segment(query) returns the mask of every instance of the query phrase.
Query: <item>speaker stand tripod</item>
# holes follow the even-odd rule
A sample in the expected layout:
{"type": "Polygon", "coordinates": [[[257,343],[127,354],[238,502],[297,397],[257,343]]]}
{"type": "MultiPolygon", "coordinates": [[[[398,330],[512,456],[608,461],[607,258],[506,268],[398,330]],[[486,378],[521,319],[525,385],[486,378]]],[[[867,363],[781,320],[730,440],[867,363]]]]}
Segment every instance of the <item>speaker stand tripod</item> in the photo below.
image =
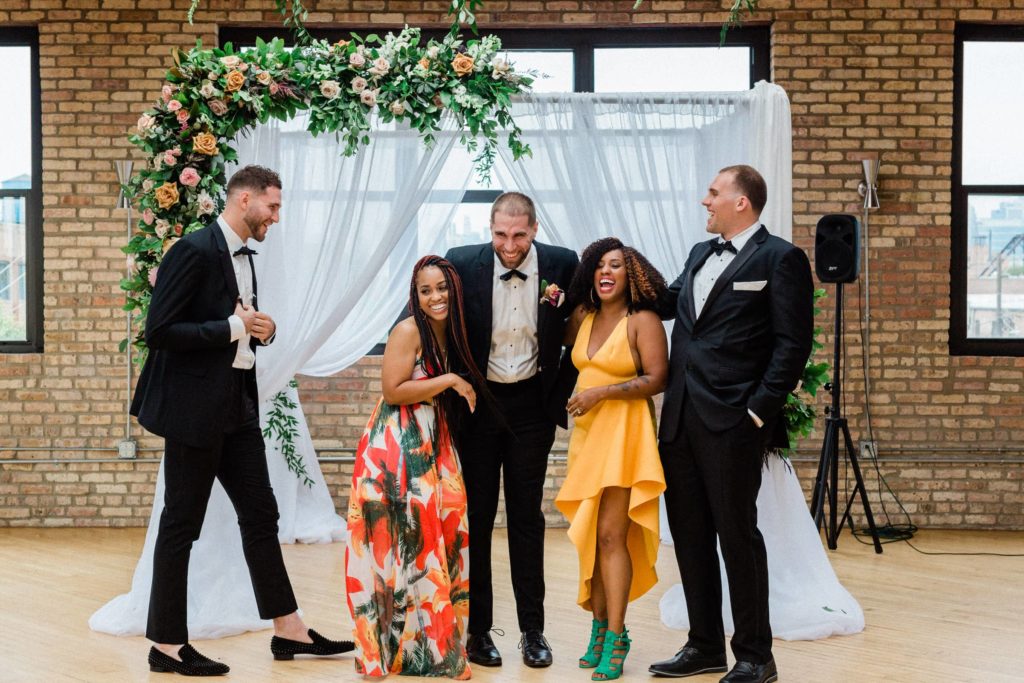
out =
{"type": "Polygon", "coordinates": [[[826,407],[826,417],[825,433],[812,497],[811,512],[819,532],[824,522],[824,508],[827,499],[829,510],[829,519],[826,531],[827,546],[833,550],[837,548],[838,536],[842,528],[848,521],[853,532],[853,522],[850,514],[852,506],[859,494],[876,553],[883,552],[866,493],[864,482],[846,420],[841,414],[841,344],[843,300],[843,283],[839,281],[836,285],[836,301],[833,370],[833,382],[825,387],[831,391],[832,399],[831,407],[826,407]],[[842,435],[846,450],[846,457],[854,473],[856,484],[847,503],[841,520],[837,525],[838,509],[838,466],[840,446],[840,435],[842,435]]]}

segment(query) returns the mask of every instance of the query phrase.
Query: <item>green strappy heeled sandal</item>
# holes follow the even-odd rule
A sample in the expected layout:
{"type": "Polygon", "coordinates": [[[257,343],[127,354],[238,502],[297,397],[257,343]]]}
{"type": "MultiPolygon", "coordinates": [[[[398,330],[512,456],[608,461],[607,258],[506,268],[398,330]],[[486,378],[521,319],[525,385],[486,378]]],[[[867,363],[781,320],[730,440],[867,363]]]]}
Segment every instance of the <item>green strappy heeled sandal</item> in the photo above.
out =
{"type": "Polygon", "coordinates": [[[601,660],[603,645],[608,624],[608,620],[601,620],[593,619],[590,640],[585,654],[579,658],[579,668],[586,669],[591,669],[597,667],[601,660]]]}
{"type": "Polygon", "coordinates": [[[609,630],[605,633],[604,645],[600,663],[591,676],[592,680],[599,681],[613,680],[621,678],[625,659],[630,649],[631,641],[628,636],[628,630],[624,627],[620,634],[609,630]]]}

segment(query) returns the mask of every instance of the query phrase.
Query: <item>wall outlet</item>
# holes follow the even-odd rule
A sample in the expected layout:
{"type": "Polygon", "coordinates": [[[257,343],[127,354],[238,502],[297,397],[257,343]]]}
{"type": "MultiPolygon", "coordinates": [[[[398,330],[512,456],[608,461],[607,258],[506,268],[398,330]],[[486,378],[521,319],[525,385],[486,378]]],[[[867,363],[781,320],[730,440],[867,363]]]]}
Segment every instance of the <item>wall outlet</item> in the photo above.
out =
{"type": "Polygon", "coordinates": [[[117,447],[119,459],[135,459],[137,456],[137,441],[130,439],[126,439],[118,442],[117,447]]]}
{"type": "Polygon", "coordinates": [[[860,453],[861,459],[873,459],[877,458],[877,442],[869,440],[862,440],[859,445],[860,447],[860,453]]]}

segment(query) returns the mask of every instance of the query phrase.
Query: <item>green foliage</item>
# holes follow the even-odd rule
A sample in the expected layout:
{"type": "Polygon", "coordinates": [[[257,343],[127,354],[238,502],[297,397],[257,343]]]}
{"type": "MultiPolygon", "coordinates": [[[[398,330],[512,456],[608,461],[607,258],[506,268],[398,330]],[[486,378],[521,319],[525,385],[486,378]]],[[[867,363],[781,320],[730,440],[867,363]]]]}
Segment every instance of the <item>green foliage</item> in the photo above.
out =
{"type": "Polygon", "coordinates": [[[302,110],[310,113],[308,129],[312,135],[335,134],[341,143],[340,154],[351,155],[369,142],[372,124],[400,121],[417,131],[426,145],[431,145],[448,116],[463,133],[461,142],[475,153],[475,168],[481,177],[488,176],[502,135],[516,158],[531,154],[510,114],[511,98],[530,89],[532,74],[518,73],[499,54],[501,42],[492,35],[464,42],[455,31],[440,41],[422,42],[419,29],[407,28],[396,35],[357,37],[335,43],[311,40],[303,47],[289,50],[281,39],[257,40],[256,47],[236,52],[231,44],[205,50],[200,42],[186,53],[172,48],[173,63],[156,104],[143,113],[128,140],[142,151],[146,160],[123,188],[141,212],[137,232],[122,250],[132,257],[133,269],[120,285],[127,293],[125,309],[132,312],[137,333],[133,344],[144,350],[144,326],[152,287],[162,255],[183,235],[200,228],[223,210],[226,164],[238,158],[229,141],[270,119],[289,120],[302,110]]]}
{"type": "MultiPolygon", "coordinates": [[[[742,13],[744,9],[751,15],[756,12],[759,0],[733,0],[726,22],[722,26],[720,32],[720,45],[725,45],[727,33],[730,28],[742,25],[742,13]]],[[[638,9],[643,3],[644,0],[636,0],[633,7],[634,10],[638,9]]],[[[453,0],[453,6],[457,3],[453,0]]]]}
{"type": "MultiPolygon", "coordinates": [[[[296,451],[295,440],[298,436],[297,419],[286,411],[293,410],[298,406],[288,396],[286,391],[282,391],[272,399],[272,408],[268,415],[267,425],[262,432],[265,439],[276,438],[280,450],[286,461],[289,470],[296,474],[308,488],[312,488],[314,482],[310,477],[301,458],[296,451]]],[[[297,388],[297,382],[293,379],[289,383],[290,388],[297,388]]]]}
{"type": "MultiPolygon", "coordinates": [[[[820,339],[823,329],[819,326],[815,326],[813,334],[812,351],[805,367],[798,389],[788,396],[783,411],[792,450],[800,440],[806,437],[813,431],[817,416],[814,402],[818,389],[828,381],[830,367],[828,362],[814,363],[815,353],[824,347],[820,339]]],[[[814,293],[815,306],[814,311],[816,317],[821,311],[817,302],[827,295],[825,289],[816,289],[814,293]]]]}

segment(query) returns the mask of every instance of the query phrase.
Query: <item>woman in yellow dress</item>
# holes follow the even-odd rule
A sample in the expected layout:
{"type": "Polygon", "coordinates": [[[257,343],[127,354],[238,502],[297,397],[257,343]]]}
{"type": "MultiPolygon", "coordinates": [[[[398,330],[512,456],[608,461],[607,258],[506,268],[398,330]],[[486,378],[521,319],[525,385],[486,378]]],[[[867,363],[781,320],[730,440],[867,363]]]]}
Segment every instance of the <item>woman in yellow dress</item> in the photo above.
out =
{"type": "Polygon", "coordinates": [[[592,680],[619,679],[630,642],[624,622],[627,602],[637,599],[657,583],[655,564],[659,540],[657,500],[666,487],[657,447],[653,396],[663,391],[668,376],[667,343],[663,324],[653,309],[666,290],[665,278],[639,253],[614,238],[604,238],[586,247],[569,292],[569,299],[580,303],[567,330],[566,344],[573,344],[572,361],[579,370],[577,392],[566,405],[575,422],[569,445],[568,472],[555,504],[570,522],[569,537],[577,549],[580,562],[578,605],[592,612],[592,630],[587,652],[579,659],[580,668],[593,668],[592,680]]]}

